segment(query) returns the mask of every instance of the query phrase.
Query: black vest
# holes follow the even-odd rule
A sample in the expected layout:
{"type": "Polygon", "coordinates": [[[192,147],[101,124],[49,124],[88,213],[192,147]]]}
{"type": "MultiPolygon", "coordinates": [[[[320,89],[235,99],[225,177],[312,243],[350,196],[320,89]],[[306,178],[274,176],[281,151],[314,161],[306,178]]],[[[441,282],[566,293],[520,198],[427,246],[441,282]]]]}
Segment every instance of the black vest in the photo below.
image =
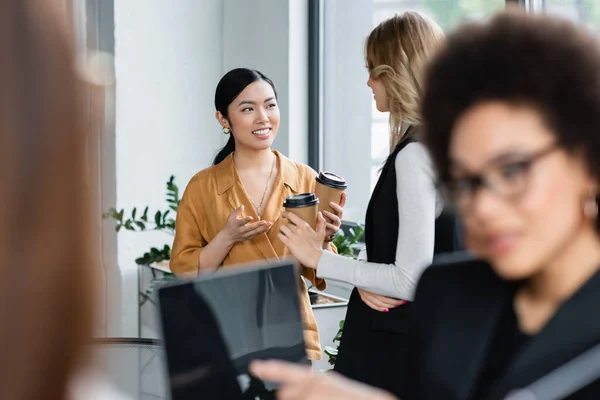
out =
{"type": "MultiPolygon", "coordinates": [[[[352,379],[382,388],[401,398],[410,400],[414,398],[408,391],[410,384],[410,372],[414,367],[408,355],[415,342],[417,333],[414,311],[412,303],[391,309],[386,313],[373,310],[364,303],[356,289],[352,293],[348,306],[343,334],[335,367],[336,371],[352,379]]],[[[399,221],[395,161],[399,153],[407,144],[417,141],[410,129],[388,158],[383,167],[376,186],[372,194],[367,211],[365,223],[365,242],[368,262],[391,264],[395,263],[398,238],[399,221]]],[[[435,253],[447,252],[455,249],[456,238],[455,219],[452,214],[443,214],[436,221],[435,253]]]]}
{"type": "MultiPolygon", "coordinates": [[[[367,252],[367,257],[369,262],[392,264],[396,261],[396,250],[398,239],[398,229],[401,222],[398,215],[397,182],[395,161],[400,151],[410,143],[418,142],[411,128],[386,160],[375,188],[372,194],[367,210],[365,222],[365,241],[367,252]]],[[[445,204],[444,209],[435,222],[435,236],[434,255],[458,251],[462,248],[459,225],[452,208],[445,204]]]]}

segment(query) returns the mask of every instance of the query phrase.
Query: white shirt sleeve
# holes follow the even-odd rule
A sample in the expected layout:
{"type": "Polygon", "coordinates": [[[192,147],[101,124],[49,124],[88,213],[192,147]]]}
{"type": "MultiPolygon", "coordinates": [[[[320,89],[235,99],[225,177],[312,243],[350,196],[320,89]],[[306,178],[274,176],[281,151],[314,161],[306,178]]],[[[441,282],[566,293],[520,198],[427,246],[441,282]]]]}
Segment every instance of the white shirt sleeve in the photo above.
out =
{"type": "Polygon", "coordinates": [[[362,261],[367,261],[367,257],[366,246],[363,246],[359,252],[357,256],[357,260],[362,261]]]}
{"type": "Polygon", "coordinates": [[[317,275],[322,278],[345,282],[374,293],[400,299],[412,301],[418,280],[423,272],[431,263],[433,259],[435,234],[435,220],[441,211],[438,200],[432,163],[425,147],[419,143],[409,143],[397,156],[395,162],[397,182],[396,192],[398,201],[399,228],[395,264],[372,263],[355,260],[324,251],[317,268],[317,275]]]}

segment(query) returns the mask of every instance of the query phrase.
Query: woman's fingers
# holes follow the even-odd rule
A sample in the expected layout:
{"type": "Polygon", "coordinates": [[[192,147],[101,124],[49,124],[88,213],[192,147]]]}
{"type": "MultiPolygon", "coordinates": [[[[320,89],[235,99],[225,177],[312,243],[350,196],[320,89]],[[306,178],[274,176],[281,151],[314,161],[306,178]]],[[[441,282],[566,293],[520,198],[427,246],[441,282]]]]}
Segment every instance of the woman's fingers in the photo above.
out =
{"type": "Polygon", "coordinates": [[[272,224],[268,222],[264,221],[261,221],[241,227],[239,233],[240,237],[244,240],[248,240],[260,234],[267,232],[270,228],[272,224]]]}
{"type": "Polygon", "coordinates": [[[268,221],[261,220],[253,223],[248,223],[240,227],[239,232],[244,235],[258,228],[264,227],[268,225],[268,221]]]}
{"type": "Polygon", "coordinates": [[[228,219],[237,219],[242,215],[244,210],[244,206],[242,204],[241,206],[234,210],[230,213],[228,219]]]}
{"type": "Polygon", "coordinates": [[[295,232],[293,232],[291,227],[287,224],[282,224],[280,227],[280,233],[287,237],[291,236],[295,232]]]}
{"type": "Polygon", "coordinates": [[[331,223],[326,223],[326,228],[328,231],[335,232],[340,229],[339,228],[339,227],[331,223]]]}
{"type": "Polygon", "coordinates": [[[336,215],[340,218],[343,214],[343,210],[344,212],[343,206],[340,205],[332,202],[331,204],[330,202],[330,207],[334,210],[336,215]]]}
{"type": "Polygon", "coordinates": [[[280,232],[278,235],[278,238],[283,242],[285,246],[289,248],[289,240],[284,234],[280,232]]]}
{"type": "Polygon", "coordinates": [[[381,311],[386,312],[386,310],[397,307],[406,303],[405,301],[384,296],[373,293],[360,289],[359,290],[360,296],[363,301],[372,308],[381,311]]]}
{"type": "Polygon", "coordinates": [[[258,227],[252,230],[245,234],[246,238],[249,239],[253,238],[255,236],[265,233],[269,230],[271,226],[270,224],[266,224],[258,227]]]}
{"type": "Polygon", "coordinates": [[[381,299],[376,296],[370,295],[367,296],[367,297],[372,304],[373,304],[379,309],[385,312],[385,310],[389,310],[389,306],[382,301],[381,300],[381,299]]]}
{"type": "MultiPolygon", "coordinates": [[[[250,223],[254,218],[251,216],[246,216],[248,217],[238,218],[234,219],[234,223],[239,227],[242,227],[250,223]]],[[[258,223],[262,221],[260,221],[255,222],[258,223]]]]}
{"type": "Polygon", "coordinates": [[[372,302],[370,298],[361,296],[361,298],[366,305],[373,309],[377,311],[384,312],[388,309],[387,308],[376,304],[377,303],[372,302]]]}
{"type": "Polygon", "coordinates": [[[388,297],[372,293],[371,292],[371,296],[373,296],[378,302],[379,303],[386,307],[390,308],[394,308],[404,303],[403,300],[395,299],[388,297]]]}
{"type": "Polygon", "coordinates": [[[336,226],[340,226],[341,224],[341,220],[338,215],[336,215],[328,211],[323,211],[322,213],[324,217],[326,217],[328,220],[330,222],[336,225],[336,226]]]}
{"type": "Polygon", "coordinates": [[[347,198],[347,196],[346,192],[343,192],[341,196],[339,205],[338,207],[343,210],[343,206],[344,208],[347,198]]]}
{"type": "Polygon", "coordinates": [[[395,308],[399,306],[404,304],[404,301],[400,300],[393,299],[387,298],[382,298],[384,299],[380,299],[382,304],[389,308],[395,308]]]}
{"type": "Polygon", "coordinates": [[[284,385],[289,384],[298,384],[310,380],[313,376],[312,370],[308,367],[301,366],[292,364],[288,362],[274,360],[262,361],[258,360],[252,362],[249,369],[251,374],[263,380],[280,383],[284,385]]]}
{"type": "Polygon", "coordinates": [[[286,212],[282,215],[292,224],[298,226],[308,225],[304,220],[292,212],[286,212]]]}

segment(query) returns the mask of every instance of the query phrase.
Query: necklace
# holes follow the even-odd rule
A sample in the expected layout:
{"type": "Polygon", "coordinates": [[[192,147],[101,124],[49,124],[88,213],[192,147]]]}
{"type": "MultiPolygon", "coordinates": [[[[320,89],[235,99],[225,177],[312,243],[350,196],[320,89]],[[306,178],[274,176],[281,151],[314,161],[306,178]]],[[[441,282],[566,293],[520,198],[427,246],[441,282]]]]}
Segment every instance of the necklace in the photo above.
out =
{"type": "MultiPolygon", "coordinates": [[[[261,217],[261,209],[263,205],[267,191],[268,191],[270,181],[271,181],[272,176],[276,162],[276,158],[277,157],[273,156],[273,161],[269,175],[266,184],[265,188],[263,192],[261,200],[258,206],[256,205],[252,199],[248,196],[249,199],[255,209],[255,210],[258,215],[259,219],[263,219],[261,217]]],[[[235,158],[235,153],[234,156],[235,158]]]]}

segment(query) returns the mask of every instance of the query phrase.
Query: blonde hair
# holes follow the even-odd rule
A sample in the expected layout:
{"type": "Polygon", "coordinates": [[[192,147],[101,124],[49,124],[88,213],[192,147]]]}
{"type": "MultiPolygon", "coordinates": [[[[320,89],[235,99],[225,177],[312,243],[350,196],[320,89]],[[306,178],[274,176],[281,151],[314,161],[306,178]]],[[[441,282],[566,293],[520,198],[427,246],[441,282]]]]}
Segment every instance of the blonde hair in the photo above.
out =
{"type": "Polygon", "coordinates": [[[422,89],[422,77],[424,67],[444,40],[443,30],[432,20],[417,12],[407,12],[384,21],[377,26],[369,35],[365,44],[365,56],[368,70],[372,79],[382,81],[386,91],[390,116],[389,122],[390,128],[390,152],[392,152],[403,137],[402,124],[420,125],[421,121],[419,106],[422,89]]]}

